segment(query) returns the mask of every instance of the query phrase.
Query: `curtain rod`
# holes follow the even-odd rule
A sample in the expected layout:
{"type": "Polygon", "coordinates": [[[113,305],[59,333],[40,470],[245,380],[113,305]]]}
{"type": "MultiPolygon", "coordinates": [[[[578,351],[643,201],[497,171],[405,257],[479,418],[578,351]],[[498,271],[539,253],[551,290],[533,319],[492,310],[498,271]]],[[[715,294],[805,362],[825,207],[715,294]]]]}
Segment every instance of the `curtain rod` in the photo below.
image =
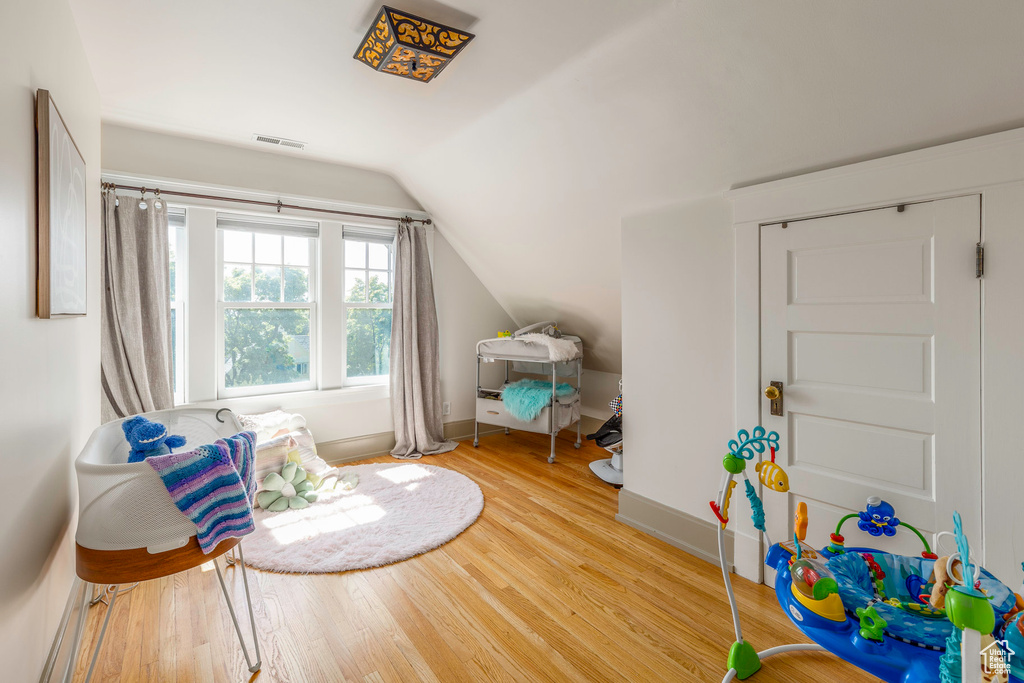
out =
{"type": "Polygon", "coordinates": [[[168,190],[162,191],[158,188],[152,188],[124,185],[104,181],[101,188],[105,189],[136,191],[142,193],[151,192],[157,195],[163,194],[198,199],[226,201],[271,207],[275,207],[278,213],[283,209],[296,210],[383,220],[395,220],[405,223],[419,222],[425,225],[432,225],[432,219],[414,219],[408,216],[399,217],[302,206],[283,203],[279,200],[275,202],[202,194],[168,190]]]}

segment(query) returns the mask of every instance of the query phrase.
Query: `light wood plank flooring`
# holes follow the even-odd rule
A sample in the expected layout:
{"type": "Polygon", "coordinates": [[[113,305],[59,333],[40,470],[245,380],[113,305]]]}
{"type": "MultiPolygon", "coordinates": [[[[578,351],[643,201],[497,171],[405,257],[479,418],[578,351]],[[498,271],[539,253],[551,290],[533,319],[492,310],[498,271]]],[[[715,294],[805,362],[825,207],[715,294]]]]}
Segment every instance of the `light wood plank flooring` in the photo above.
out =
{"type": "MultiPolygon", "coordinates": [[[[484,437],[478,450],[466,441],[450,454],[425,458],[423,462],[457,470],[480,484],[486,499],[480,519],[452,542],[421,556],[383,568],[329,575],[288,575],[254,571],[250,573],[264,662],[259,682],[530,681],[720,681],[733,634],[719,569],[614,520],[618,492],[592,475],[587,464],[606,455],[591,443],[574,452],[567,432],[559,442],[558,462],[548,465],[546,436],[516,433],[484,437]]],[[[146,582],[117,601],[94,681],[245,681],[249,679],[213,570],[194,569],[165,579],[146,582]]],[[[782,613],[772,591],[739,578],[735,580],[747,637],[759,650],[789,642],[806,642],[782,613]]],[[[806,653],[772,658],[751,681],[859,681],[874,680],[830,655],[806,653]]],[[[82,680],[106,607],[91,609],[75,680],[82,680]]],[[[238,605],[244,604],[239,571],[230,568],[226,575],[238,605]]]]}

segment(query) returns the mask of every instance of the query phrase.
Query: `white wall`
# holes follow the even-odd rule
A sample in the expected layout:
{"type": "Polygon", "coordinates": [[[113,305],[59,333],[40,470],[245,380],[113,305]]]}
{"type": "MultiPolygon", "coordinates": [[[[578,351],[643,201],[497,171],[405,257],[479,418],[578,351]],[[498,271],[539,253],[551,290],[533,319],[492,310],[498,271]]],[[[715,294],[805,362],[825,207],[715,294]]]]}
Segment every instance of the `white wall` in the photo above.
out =
{"type": "MultiPolygon", "coordinates": [[[[234,188],[313,197],[397,210],[418,210],[420,205],[387,175],[371,171],[104,124],[103,163],[105,170],[159,178],[168,178],[234,188]]],[[[393,426],[389,399],[385,387],[351,388],[319,395],[308,393],[216,401],[215,302],[215,210],[196,207],[189,212],[189,290],[188,319],[190,340],[207,339],[210,345],[188,349],[188,401],[209,406],[226,406],[243,413],[279,408],[303,414],[319,443],[391,431],[393,426]]],[[[468,419],[474,416],[475,341],[495,336],[498,331],[516,326],[446,241],[441,229],[435,229],[433,244],[434,282],[440,332],[441,378],[442,400],[452,402],[452,410],[445,422],[468,419]]],[[[329,249],[341,237],[341,222],[322,219],[321,249],[329,249]]],[[[341,285],[341,272],[320,272],[323,304],[341,285]]],[[[321,363],[335,361],[331,349],[322,348],[321,363]]],[[[499,369],[493,365],[485,368],[485,377],[497,378],[499,369]]],[[[324,328],[337,322],[322,316],[324,328]]]]}
{"type": "Polygon", "coordinates": [[[229,145],[147,131],[105,123],[102,128],[103,170],[136,174],[296,196],[314,197],[371,206],[419,210],[420,204],[412,197],[389,175],[375,171],[229,145]]]}
{"type": "Polygon", "coordinates": [[[73,537],[77,507],[72,461],[99,420],[100,224],[100,100],[69,8],[64,0],[8,0],[0,5],[0,130],[0,224],[4,243],[0,253],[0,357],[6,359],[0,389],[2,423],[0,461],[6,482],[0,528],[0,654],[4,681],[29,681],[38,678],[74,577],[73,537]],[[37,88],[49,89],[87,163],[88,267],[88,314],[85,318],[45,320],[35,318],[36,272],[36,224],[34,95],[37,88]]]}
{"type": "MultiPolygon", "coordinates": [[[[603,420],[610,418],[613,413],[608,403],[619,394],[619,382],[622,377],[620,374],[591,370],[584,368],[583,375],[583,387],[581,401],[581,412],[585,415],[603,420]]],[[[586,352],[586,345],[583,350],[586,352]]]]}
{"type": "Polygon", "coordinates": [[[721,460],[733,431],[734,335],[733,235],[730,206],[723,197],[714,197],[625,218],[622,223],[623,385],[623,422],[625,442],[624,489],[711,522],[714,518],[706,502],[714,498],[722,471],[721,460]]]}

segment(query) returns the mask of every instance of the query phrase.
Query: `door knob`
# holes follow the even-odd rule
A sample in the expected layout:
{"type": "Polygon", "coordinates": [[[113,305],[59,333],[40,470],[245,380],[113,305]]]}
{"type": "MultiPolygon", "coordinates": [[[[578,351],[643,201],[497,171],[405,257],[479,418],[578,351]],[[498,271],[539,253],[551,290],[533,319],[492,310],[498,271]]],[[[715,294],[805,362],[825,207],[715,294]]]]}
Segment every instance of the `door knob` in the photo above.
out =
{"type": "Polygon", "coordinates": [[[779,381],[770,381],[769,386],[764,389],[764,396],[770,400],[770,414],[773,416],[783,416],[783,384],[779,381]]]}

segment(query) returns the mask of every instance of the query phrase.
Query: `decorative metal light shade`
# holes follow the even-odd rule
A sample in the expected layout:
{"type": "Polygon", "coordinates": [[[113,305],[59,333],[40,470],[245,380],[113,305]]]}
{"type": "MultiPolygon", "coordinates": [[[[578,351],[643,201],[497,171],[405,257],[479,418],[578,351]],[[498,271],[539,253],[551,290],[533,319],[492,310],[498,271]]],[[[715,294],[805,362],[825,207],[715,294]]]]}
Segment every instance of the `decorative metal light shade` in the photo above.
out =
{"type": "Polygon", "coordinates": [[[430,82],[475,36],[383,5],[373,25],[369,29],[354,58],[383,73],[388,73],[424,82],[430,82]]]}

